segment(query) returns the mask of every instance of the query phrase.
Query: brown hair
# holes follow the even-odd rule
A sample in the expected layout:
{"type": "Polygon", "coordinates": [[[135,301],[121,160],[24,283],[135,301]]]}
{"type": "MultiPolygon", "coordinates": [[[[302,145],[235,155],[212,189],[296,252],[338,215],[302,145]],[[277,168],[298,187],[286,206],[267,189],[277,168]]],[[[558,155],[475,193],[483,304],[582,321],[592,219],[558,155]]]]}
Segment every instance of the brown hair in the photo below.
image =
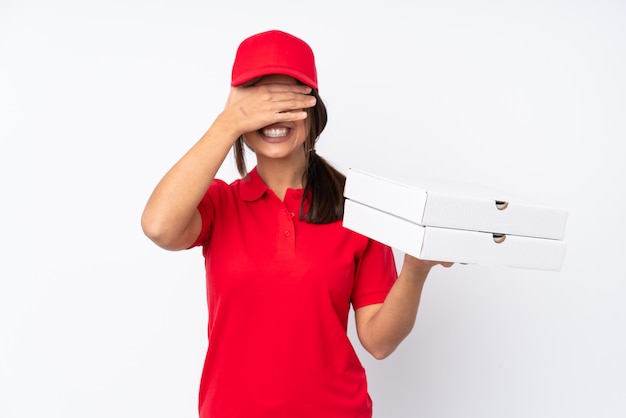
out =
{"type": "MultiPolygon", "coordinates": [[[[313,89],[311,94],[315,97],[317,101],[315,106],[306,110],[308,114],[307,120],[308,134],[304,144],[306,154],[307,164],[303,180],[305,184],[303,198],[300,207],[300,218],[315,224],[324,224],[334,222],[342,219],[344,202],[343,193],[345,182],[345,176],[333,167],[323,158],[316,153],[315,145],[327,122],[327,110],[316,89],[313,89]],[[307,212],[303,213],[304,200],[305,196],[310,196],[310,206],[307,212]]],[[[237,168],[242,177],[247,176],[244,151],[244,139],[240,136],[233,146],[234,154],[237,168]]]]}

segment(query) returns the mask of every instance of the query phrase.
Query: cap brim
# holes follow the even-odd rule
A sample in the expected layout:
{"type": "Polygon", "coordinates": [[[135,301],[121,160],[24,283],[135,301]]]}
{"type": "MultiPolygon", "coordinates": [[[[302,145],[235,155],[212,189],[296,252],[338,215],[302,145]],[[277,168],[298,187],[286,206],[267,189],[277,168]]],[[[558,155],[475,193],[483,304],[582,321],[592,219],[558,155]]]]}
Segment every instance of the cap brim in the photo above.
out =
{"type": "Polygon", "coordinates": [[[243,73],[231,81],[231,86],[239,86],[255,78],[275,74],[285,75],[293,77],[311,88],[317,89],[318,87],[316,82],[302,73],[291,68],[280,66],[266,66],[264,67],[258,67],[243,73]]]}

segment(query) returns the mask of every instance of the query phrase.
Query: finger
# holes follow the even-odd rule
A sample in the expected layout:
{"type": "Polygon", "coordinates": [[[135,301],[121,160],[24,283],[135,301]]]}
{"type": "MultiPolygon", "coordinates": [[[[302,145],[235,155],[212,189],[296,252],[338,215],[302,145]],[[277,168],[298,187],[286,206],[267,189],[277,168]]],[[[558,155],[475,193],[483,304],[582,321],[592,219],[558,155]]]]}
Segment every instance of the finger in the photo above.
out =
{"type": "Polygon", "coordinates": [[[315,106],[316,102],[316,98],[314,96],[292,93],[274,93],[266,99],[274,106],[274,110],[280,111],[309,108],[315,106]]]}
{"type": "Polygon", "coordinates": [[[268,99],[276,101],[293,100],[303,100],[311,97],[312,88],[306,85],[292,84],[268,84],[266,85],[256,86],[252,88],[262,94],[266,94],[268,99]]]}
{"type": "Polygon", "coordinates": [[[275,115],[275,122],[284,122],[302,120],[307,118],[308,116],[307,112],[299,110],[297,111],[290,111],[280,112],[275,115]]]}
{"type": "Polygon", "coordinates": [[[280,84],[267,84],[260,86],[255,86],[258,88],[264,89],[270,92],[274,92],[279,93],[283,92],[301,94],[308,95],[312,92],[312,88],[308,86],[299,84],[280,84]]]}

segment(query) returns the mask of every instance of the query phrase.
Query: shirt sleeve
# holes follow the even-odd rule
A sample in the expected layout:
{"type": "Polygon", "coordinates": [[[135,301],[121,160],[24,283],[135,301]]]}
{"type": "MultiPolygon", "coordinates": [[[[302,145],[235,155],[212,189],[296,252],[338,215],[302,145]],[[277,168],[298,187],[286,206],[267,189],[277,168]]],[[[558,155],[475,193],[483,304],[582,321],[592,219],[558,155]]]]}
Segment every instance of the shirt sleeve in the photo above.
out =
{"type": "Polygon", "coordinates": [[[366,248],[357,263],[355,277],[355,283],[352,295],[352,304],[355,309],[365,306],[384,302],[388,293],[398,276],[393,252],[391,248],[376,241],[369,239],[366,248]]]}
{"type": "Polygon", "coordinates": [[[216,209],[218,206],[220,201],[220,197],[226,190],[228,186],[223,180],[215,179],[211,184],[209,188],[198,205],[198,209],[201,216],[202,226],[200,233],[194,242],[189,248],[193,248],[201,245],[205,245],[209,240],[212,226],[215,220],[216,209]]]}

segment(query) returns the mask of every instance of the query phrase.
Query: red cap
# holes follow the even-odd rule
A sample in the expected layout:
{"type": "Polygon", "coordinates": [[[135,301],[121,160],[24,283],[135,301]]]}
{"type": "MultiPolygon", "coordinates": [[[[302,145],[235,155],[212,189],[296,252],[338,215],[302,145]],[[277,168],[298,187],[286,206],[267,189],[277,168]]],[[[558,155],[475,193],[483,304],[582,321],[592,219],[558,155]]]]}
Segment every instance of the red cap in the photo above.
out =
{"type": "Polygon", "coordinates": [[[231,86],[237,86],[257,77],[273,74],[281,74],[293,77],[312,88],[318,89],[316,69],[313,51],[308,44],[293,35],[277,30],[272,30],[251,36],[243,41],[238,48],[232,70],[231,86]]]}

